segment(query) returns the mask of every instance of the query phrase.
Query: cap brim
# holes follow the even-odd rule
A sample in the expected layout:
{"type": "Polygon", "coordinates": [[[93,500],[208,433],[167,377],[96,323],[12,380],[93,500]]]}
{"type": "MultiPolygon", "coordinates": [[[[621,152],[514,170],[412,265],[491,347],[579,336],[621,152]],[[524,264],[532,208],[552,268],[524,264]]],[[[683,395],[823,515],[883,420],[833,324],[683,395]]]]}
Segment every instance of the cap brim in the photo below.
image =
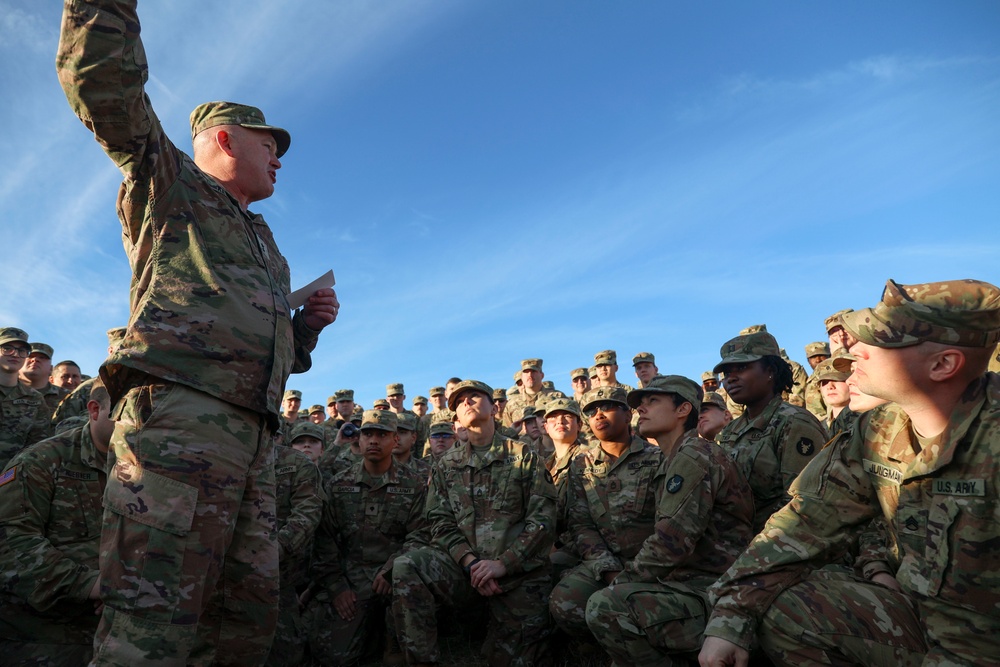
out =
{"type": "Polygon", "coordinates": [[[763,355],[747,355],[735,355],[723,358],[713,369],[713,372],[717,374],[721,372],[725,366],[730,365],[749,363],[762,359],[763,355]]]}
{"type": "Polygon", "coordinates": [[[645,388],[641,389],[636,389],[627,393],[626,402],[629,408],[636,409],[639,405],[643,397],[652,394],[666,394],[671,392],[656,388],[645,388]]]}
{"type": "Polygon", "coordinates": [[[388,431],[392,432],[397,430],[384,425],[378,424],[365,424],[363,423],[360,427],[360,431],[363,432],[367,430],[375,430],[388,431]]]}
{"type": "Polygon", "coordinates": [[[271,132],[277,142],[276,155],[279,159],[285,154],[290,146],[290,136],[289,132],[281,128],[264,124],[255,124],[247,123],[240,126],[250,129],[266,130],[271,132]]]}
{"type": "Polygon", "coordinates": [[[877,347],[888,348],[895,348],[912,346],[921,343],[921,339],[895,329],[888,323],[878,317],[873,308],[868,308],[841,315],[841,321],[845,329],[858,341],[877,347]]]}

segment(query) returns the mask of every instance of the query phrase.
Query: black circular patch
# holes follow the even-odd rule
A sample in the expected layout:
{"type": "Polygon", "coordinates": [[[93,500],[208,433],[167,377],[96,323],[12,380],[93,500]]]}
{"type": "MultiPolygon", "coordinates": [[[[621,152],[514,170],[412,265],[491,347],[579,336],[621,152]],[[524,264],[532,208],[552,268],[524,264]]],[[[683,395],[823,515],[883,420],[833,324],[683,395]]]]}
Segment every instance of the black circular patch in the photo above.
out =
{"type": "Polygon", "coordinates": [[[812,440],[805,437],[802,437],[798,442],[796,446],[797,451],[804,456],[808,456],[813,454],[815,450],[815,447],[812,440]]]}
{"type": "Polygon", "coordinates": [[[682,487],[684,481],[682,475],[676,474],[668,480],[666,486],[667,491],[672,494],[677,493],[682,487]]]}

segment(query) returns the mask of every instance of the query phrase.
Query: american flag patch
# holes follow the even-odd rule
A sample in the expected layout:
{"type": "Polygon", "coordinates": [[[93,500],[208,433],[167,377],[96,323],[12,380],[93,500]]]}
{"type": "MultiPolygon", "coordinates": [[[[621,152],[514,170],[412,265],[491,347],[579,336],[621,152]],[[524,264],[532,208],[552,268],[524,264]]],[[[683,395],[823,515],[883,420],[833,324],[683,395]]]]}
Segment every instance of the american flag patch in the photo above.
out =
{"type": "Polygon", "coordinates": [[[12,481],[16,478],[16,472],[17,468],[15,467],[8,470],[2,474],[0,474],[0,486],[12,481]]]}

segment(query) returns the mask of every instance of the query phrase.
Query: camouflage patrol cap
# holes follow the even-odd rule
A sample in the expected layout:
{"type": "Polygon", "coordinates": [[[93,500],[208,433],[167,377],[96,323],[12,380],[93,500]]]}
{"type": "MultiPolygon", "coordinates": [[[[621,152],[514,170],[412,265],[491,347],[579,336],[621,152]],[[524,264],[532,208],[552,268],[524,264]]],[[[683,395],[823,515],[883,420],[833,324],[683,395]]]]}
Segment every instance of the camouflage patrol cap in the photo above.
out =
{"type": "Polygon", "coordinates": [[[554,389],[554,383],[551,381],[543,381],[542,384],[542,388],[548,390],[553,391],[554,389]]]}
{"type": "Polygon", "coordinates": [[[989,283],[972,279],[908,285],[901,285],[890,279],[887,283],[880,303],[874,307],[845,314],[842,321],[846,330],[858,340],[877,347],[895,348],[930,342],[969,347],[990,347],[1000,341],[1000,288],[989,283]]]}
{"type": "Polygon", "coordinates": [[[362,417],[361,430],[379,430],[395,432],[398,427],[398,419],[396,414],[388,410],[374,410],[365,410],[362,417]]]}
{"type": "Polygon", "coordinates": [[[780,349],[774,337],[765,331],[742,335],[727,341],[721,348],[720,353],[722,360],[712,369],[717,373],[723,370],[726,365],[749,363],[760,359],[766,356],[780,356],[780,349]]]}
{"type": "Polygon", "coordinates": [[[387,400],[388,399],[380,398],[373,401],[373,408],[377,410],[389,410],[390,406],[387,400]]]}
{"type": "Polygon", "coordinates": [[[449,409],[435,411],[432,415],[431,423],[446,423],[450,424],[454,421],[455,413],[449,409]]]}
{"type": "Polygon", "coordinates": [[[609,365],[617,365],[617,356],[615,350],[603,350],[603,351],[596,353],[594,357],[594,366],[609,365]]]}
{"type": "Polygon", "coordinates": [[[525,405],[520,407],[513,413],[513,423],[519,423],[530,417],[535,417],[537,413],[536,406],[525,405]]]}
{"type": "Polygon", "coordinates": [[[283,396],[283,400],[297,399],[301,400],[302,396],[302,392],[298,390],[286,390],[283,396]]]}
{"type": "Polygon", "coordinates": [[[704,393],[700,385],[685,377],[678,375],[656,375],[645,387],[628,392],[626,400],[630,408],[637,408],[643,397],[652,394],[675,394],[691,404],[696,412],[700,410],[700,406],[704,393]]]}
{"type": "Polygon", "coordinates": [[[7,327],[3,328],[0,328],[0,344],[6,344],[12,342],[20,342],[28,344],[28,334],[22,329],[14,327],[7,327]]]}
{"type": "Polygon", "coordinates": [[[829,334],[834,327],[843,326],[843,316],[850,313],[855,312],[849,308],[838,311],[826,318],[825,325],[826,332],[829,334]]]}
{"type": "Polygon", "coordinates": [[[439,395],[444,395],[446,392],[445,387],[441,386],[437,386],[429,389],[429,396],[433,397],[439,395]]]}
{"type": "Polygon", "coordinates": [[[830,356],[830,347],[828,342],[814,342],[805,346],[805,352],[807,357],[820,356],[830,356]]]}
{"type": "Polygon", "coordinates": [[[448,400],[448,406],[450,410],[454,411],[460,394],[470,391],[478,392],[484,394],[493,403],[493,389],[486,384],[476,380],[464,380],[455,386],[448,400]]]}
{"type": "Polygon", "coordinates": [[[590,405],[601,402],[617,402],[628,408],[627,395],[625,390],[620,387],[614,386],[606,386],[593,389],[587,392],[584,396],[580,404],[581,410],[585,411],[590,405]]]}
{"type": "Polygon", "coordinates": [[[401,395],[405,395],[404,386],[402,383],[392,383],[386,385],[386,396],[401,395]]]}
{"type": "Polygon", "coordinates": [[[427,405],[429,401],[426,397],[421,396],[417,395],[412,401],[413,405],[427,405]]]}
{"type": "Polygon", "coordinates": [[[829,360],[838,371],[845,372],[849,374],[854,370],[852,364],[858,359],[846,350],[841,347],[829,360]]]}
{"type": "Polygon", "coordinates": [[[353,410],[350,419],[352,422],[356,421],[360,421],[363,417],[364,410],[362,406],[356,405],[353,410]]]}
{"type": "Polygon", "coordinates": [[[589,372],[587,368],[581,367],[571,371],[571,381],[581,377],[589,379],[589,372]]]}
{"type": "Polygon", "coordinates": [[[502,401],[507,400],[507,396],[505,388],[495,388],[493,391],[493,401],[502,401]]]}
{"type": "Polygon", "coordinates": [[[106,335],[110,344],[113,345],[119,342],[124,338],[127,331],[127,327],[115,327],[107,330],[106,335]]]}
{"type": "Polygon", "coordinates": [[[319,424],[315,424],[311,421],[305,420],[296,423],[291,430],[289,437],[289,444],[292,444],[298,438],[306,436],[311,437],[323,442],[325,438],[325,428],[319,424]]]}
{"type": "Polygon", "coordinates": [[[701,378],[702,382],[710,380],[718,380],[716,372],[710,371],[706,371],[701,374],[701,378]]]}
{"type": "Polygon", "coordinates": [[[277,143],[276,154],[279,158],[284,155],[290,145],[290,134],[284,129],[266,124],[263,112],[258,108],[231,102],[221,101],[202,103],[191,112],[190,117],[192,140],[201,132],[212,127],[223,125],[237,125],[250,129],[270,131],[277,143]]]}
{"type": "Polygon", "coordinates": [[[329,406],[334,405],[337,401],[336,395],[332,395],[328,397],[327,402],[327,406],[329,406]]]}
{"type": "Polygon", "coordinates": [[[417,431],[417,418],[415,414],[408,412],[404,412],[402,413],[396,413],[397,423],[397,430],[417,431]]]}
{"type": "Polygon", "coordinates": [[[341,389],[336,391],[333,397],[335,402],[344,401],[354,401],[354,391],[351,389],[341,389]]]}
{"type": "Polygon", "coordinates": [[[633,367],[640,363],[655,363],[655,358],[653,354],[648,352],[638,352],[633,358],[633,367]]]}
{"type": "Polygon", "coordinates": [[[309,410],[303,409],[298,411],[298,417],[301,419],[308,419],[309,414],[309,410]]]}
{"type": "Polygon", "coordinates": [[[521,371],[529,370],[533,370],[542,372],[543,359],[534,358],[532,359],[525,359],[521,361],[521,371]]]}
{"type": "Polygon", "coordinates": [[[841,382],[845,382],[852,372],[837,369],[833,359],[825,359],[817,365],[811,379],[816,382],[821,382],[825,380],[831,380],[841,382]]]}
{"type": "Polygon", "coordinates": [[[556,398],[549,401],[547,404],[546,416],[550,416],[558,412],[565,412],[574,415],[582,420],[582,411],[578,402],[569,398],[556,398]]]}
{"type": "Polygon", "coordinates": [[[519,371],[514,373],[513,378],[516,384],[516,385],[521,386],[522,384],[521,375],[521,371],[519,371]]]}
{"type": "Polygon", "coordinates": [[[313,414],[319,412],[317,413],[325,414],[325,407],[318,404],[316,404],[309,407],[308,412],[309,415],[313,414]]]}
{"type": "Polygon", "coordinates": [[[588,368],[588,372],[591,379],[593,379],[597,377],[597,369],[596,365],[588,368]]]}
{"type": "Polygon", "coordinates": [[[51,360],[54,355],[54,351],[52,347],[46,344],[36,342],[30,344],[30,349],[29,356],[33,354],[42,354],[51,360]]]}
{"type": "Polygon", "coordinates": [[[723,410],[727,410],[728,408],[724,397],[716,392],[707,392],[703,397],[701,403],[701,409],[703,410],[706,405],[709,405],[717,407],[723,410]]]}
{"type": "Polygon", "coordinates": [[[432,422],[429,428],[429,436],[445,434],[454,436],[455,434],[451,419],[447,421],[441,420],[443,421],[432,422]]]}
{"type": "Polygon", "coordinates": [[[750,334],[763,332],[767,332],[767,328],[766,324],[757,324],[755,325],[751,325],[743,329],[739,333],[739,335],[742,336],[750,334]]]}

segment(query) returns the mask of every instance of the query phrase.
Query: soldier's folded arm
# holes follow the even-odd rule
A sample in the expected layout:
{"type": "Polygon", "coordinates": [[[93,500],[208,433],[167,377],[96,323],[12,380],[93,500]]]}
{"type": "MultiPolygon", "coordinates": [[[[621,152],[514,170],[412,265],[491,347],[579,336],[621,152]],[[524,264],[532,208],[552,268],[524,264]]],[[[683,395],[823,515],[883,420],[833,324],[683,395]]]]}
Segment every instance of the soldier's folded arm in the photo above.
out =
{"type": "Polygon", "coordinates": [[[842,436],[813,459],[791,487],[792,501],[772,516],[761,533],[755,537],[748,548],[710,590],[710,601],[714,607],[705,630],[705,637],[719,637],[745,648],[749,648],[763,616],[775,598],[783,591],[802,580],[812,571],[843,555],[879,509],[874,488],[863,468],[861,454],[863,443],[862,438],[842,436]]]}
{"type": "Polygon", "coordinates": [[[443,465],[436,465],[432,474],[431,487],[427,495],[425,515],[430,526],[434,545],[448,553],[457,564],[464,565],[463,560],[468,556],[476,556],[475,552],[466,537],[458,526],[455,516],[448,500],[447,483],[444,478],[443,465]]]}

